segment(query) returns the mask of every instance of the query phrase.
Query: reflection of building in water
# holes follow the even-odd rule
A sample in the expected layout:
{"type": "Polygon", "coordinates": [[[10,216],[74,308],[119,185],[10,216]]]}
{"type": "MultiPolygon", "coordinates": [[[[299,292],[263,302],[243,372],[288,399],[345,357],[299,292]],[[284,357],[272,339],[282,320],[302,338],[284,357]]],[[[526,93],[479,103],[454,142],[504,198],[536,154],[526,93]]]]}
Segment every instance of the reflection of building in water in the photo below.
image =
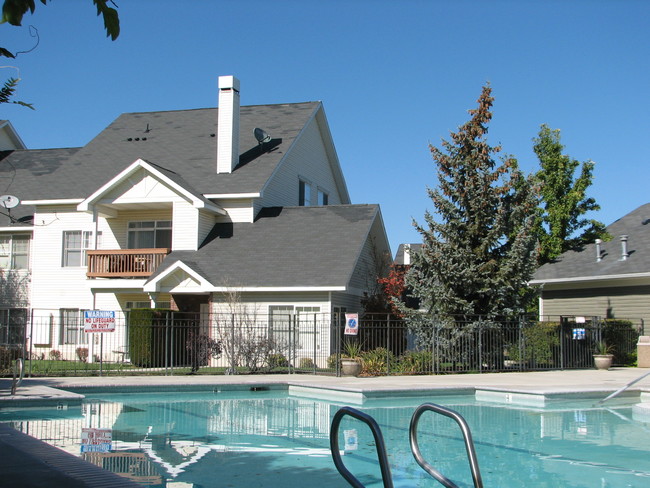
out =
{"type": "MultiPolygon", "coordinates": [[[[209,452],[249,451],[260,452],[260,438],[273,437],[287,442],[294,441],[293,446],[304,446],[300,439],[327,439],[329,435],[330,412],[333,407],[325,403],[302,399],[265,397],[252,399],[231,399],[200,401],[168,401],[147,403],[131,402],[127,404],[102,402],[84,403],[80,409],[60,412],[61,418],[12,422],[14,428],[89,461],[96,465],[145,485],[161,485],[166,478],[174,478],[199,461],[209,452]],[[111,428],[112,435],[111,452],[89,452],[80,454],[82,428],[111,428]]],[[[302,454],[308,455],[315,450],[303,449],[302,454]]],[[[264,448],[270,452],[275,449],[264,448]]]]}

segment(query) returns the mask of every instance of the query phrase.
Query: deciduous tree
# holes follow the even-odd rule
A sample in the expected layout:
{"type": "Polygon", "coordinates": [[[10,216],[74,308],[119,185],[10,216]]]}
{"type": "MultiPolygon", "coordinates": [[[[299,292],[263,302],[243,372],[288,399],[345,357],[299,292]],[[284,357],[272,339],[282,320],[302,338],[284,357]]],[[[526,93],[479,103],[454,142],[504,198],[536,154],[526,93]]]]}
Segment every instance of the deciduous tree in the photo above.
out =
{"type": "MultiPolygon", "coordinates": [[[[30,15],[34,13],[37,4],[35,0],[5,0],[2,7],[2,17],[0,23],[8,23],[14,26],[21,26],[24,15],[29,11],[30,15]]],[[[97,10],[97,14],[102,16],[107,36],[114,40],[119,36],[120,30],[119,17],[116,9],[109,6],[110,5],[116,6],[113,0],[92,0],[97,10]]],[[[17,85],[20,80],[15,78],[9,78],[0,89],[0,103],[16,103],[30,108],[34,108],[31,104],[13,99],[17,85]]],[[[0,57],[16,58],[16,54],[4,47],[0,47],[0,57]]],[[[45,6],[48,0],[39,0],[45,6]]]]}
{"type": "Polygon", "coordinates": [[[541,264],[551,261],[567,250],[574,249],[600,238],[608,238],[604,224],[596,220],[584,218],[587,212],[600,210],[594,198],[587,197],[586,193],[593,180],[594,161],[580,162],[563,153],[564,148],[560,140],[560,129],[551,129],[546,125],[542,125],[538,137],[533,139],[535,152],[540,162],[540,170],[535,174],[541,190],[540,212],[536,227],[539,243],[539,260],[541,264]],[[580,174],[576,178],[575,173],[580,165],[580,174]]]}

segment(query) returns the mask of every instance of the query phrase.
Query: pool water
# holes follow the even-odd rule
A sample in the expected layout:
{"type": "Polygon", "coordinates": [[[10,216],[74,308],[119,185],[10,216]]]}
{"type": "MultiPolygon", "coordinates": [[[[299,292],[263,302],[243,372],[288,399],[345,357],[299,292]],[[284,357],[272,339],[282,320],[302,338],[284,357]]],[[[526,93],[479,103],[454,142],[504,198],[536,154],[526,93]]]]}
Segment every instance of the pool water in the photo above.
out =
{"type": "MultiPolygon", "coordinates": [[[[0,411],[0,421],[146,486],[177,488],[240,487],[349,487],[333,465],[329,448],[329,429],[332,417],[343,404],[289,395],[286,391],[230,392],[87,395],[83,405],[77,408],[10,411],[0,411]]],[[[612,402],[608,409],[593,407],[593,400],[576,403],[553,402],[549,408],[531,408],[476,402],[473,396],[431,396],[396,400],[372,400],[354,407],[372,415],[382,428],[395,487],[441,487],[415,463],[409,447],[408,426],[415,407],[425,402],[435,402],[457,411],[466,418],[472,432],[485,487],[650,487],[650,425],[633,419],[631,400],[612,402]]],[[[473,487],[462,436],[455,421],[427,411],[419,421],[419,446],[425,458],[460,487],[473,487]]],[[[365,486],[383,487],[371,431],[362,422],[345,416],[340,429],[340,449],[347,467],[365,486]]]]}

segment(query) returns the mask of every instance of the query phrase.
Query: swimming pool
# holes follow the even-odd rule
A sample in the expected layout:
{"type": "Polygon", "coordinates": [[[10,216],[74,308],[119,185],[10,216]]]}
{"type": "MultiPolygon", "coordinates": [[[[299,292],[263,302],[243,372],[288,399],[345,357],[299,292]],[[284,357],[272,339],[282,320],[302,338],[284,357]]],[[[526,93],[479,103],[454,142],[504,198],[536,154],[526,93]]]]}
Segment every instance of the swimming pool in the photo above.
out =
{"type": "MultiPolygon", "coordinates": [[[[349,487],[335,469],[329,449],[329,428],[333,415],[344,403],[294,396],[284,390],[208,391],[193,393],[119,394],[89,394],[80,408],[0,411],[0,421],[146,486],[177,488],[298,486],[349,487]]],[[[554,401],[549,407],[535,408],[476,401],[471,395],[373,399],[355,407],[372,415],[381,426],[387,446],[395,487],[418,487],[441,486],[417,466],[411,454],[408,439],[408,427],[414,408],[424,402],[435,402],[460,412],[470,424],[485,487],[646,487],[650,485],[650,426],[633,418],[631,399],[612,401],[607,409],[593,407],[593,401],[554,401]]],[[[419,443],[425,458],[460,486],[473,486],[459,428],[447,418],[427,413],[420,420],[419,443]]],[[[346,466],[368,487],[382,487],[372,436],[366,425],[347,417],[341,423],[341,448],[346,466]]]]}

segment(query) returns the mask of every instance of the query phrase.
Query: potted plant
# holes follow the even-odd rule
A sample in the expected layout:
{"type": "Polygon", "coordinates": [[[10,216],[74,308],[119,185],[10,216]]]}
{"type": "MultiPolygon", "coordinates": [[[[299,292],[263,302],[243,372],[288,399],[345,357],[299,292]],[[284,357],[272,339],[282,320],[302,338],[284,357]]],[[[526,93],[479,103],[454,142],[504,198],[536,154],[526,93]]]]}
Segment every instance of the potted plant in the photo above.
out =
{"type": "Polygon", "coordinates": [[[343,345],[343,349],[341,357],[341,371],[344,376],[358,376],[362,369],[362,361],[361,356],[362,350],[362,346],[360,342],[351,340],[346,340],[343,345]]]}
{"type": "Polygon", "coordinates": [[[601,341],[596,344],[595,350],[593,356],[595,365],[598,370],[607,370],[611,367],[613,359],[613,347],[609,345],[604,341],[601,341]]]}

